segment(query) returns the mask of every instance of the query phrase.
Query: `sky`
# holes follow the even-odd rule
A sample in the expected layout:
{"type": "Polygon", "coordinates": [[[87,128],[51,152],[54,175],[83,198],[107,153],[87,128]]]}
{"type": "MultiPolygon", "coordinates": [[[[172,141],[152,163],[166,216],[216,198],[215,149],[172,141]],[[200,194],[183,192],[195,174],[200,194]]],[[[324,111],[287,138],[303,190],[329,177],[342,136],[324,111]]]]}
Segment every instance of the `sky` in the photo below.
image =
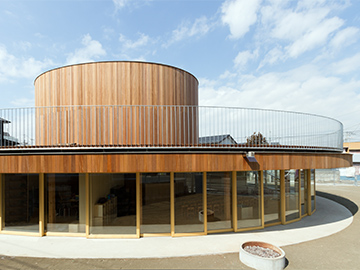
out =
{"type": "Polygon", "coordinates": [[[0,108],[34,107],[34,79],[47,70],[66,65],[96,61],[146,61],[166,64],[184,69],[199,79],[199,105],[272,109],[310,113],[335,118],[344,124],[345,140],[360,140],[360,12],[360,0],[250,0],[54,0],[0,0],[0,108]]]}

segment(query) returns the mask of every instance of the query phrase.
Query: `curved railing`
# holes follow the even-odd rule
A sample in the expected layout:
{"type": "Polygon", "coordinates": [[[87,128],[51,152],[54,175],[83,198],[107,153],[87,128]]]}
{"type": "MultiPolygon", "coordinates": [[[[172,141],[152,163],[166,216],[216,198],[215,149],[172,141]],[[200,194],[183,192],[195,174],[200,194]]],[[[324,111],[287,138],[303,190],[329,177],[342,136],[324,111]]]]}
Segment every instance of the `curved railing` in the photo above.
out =
{"type": "Polygon", "coordinates": [[[0,109],[0,148],[55,147],[148,147],[160,148],[164,147],[179,148],[233,148],[310,150],[331,151],[343,151],[343,127],[341,123],[334,119],[317,115],[303,113],[273,110],[241,108],[193,106],[182,106],[120,105],[118,106],[72,106],[17,108],[0,109]]]}

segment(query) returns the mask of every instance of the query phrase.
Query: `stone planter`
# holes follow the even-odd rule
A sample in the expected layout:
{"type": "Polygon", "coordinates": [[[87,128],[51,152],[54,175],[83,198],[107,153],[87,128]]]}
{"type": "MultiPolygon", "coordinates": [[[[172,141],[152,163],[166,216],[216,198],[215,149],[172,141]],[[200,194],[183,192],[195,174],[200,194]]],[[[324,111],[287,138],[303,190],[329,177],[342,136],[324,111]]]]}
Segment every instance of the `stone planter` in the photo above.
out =
{"type": "Polygon", "coordinates": [[[262,242],[250,241],[252,242],[246,242],[241,245],[240,248],[239,259],[240,257],[241,262],[250,267],[261,270],[280,270],[285,268],[285,252],[281,248],[274,245],[268,243],[262,242]],[[280,255],[274,258],[264,257],[257,255],[251,253],[245,250],[246,247],[255,247],[266,248],[280,255]]]}

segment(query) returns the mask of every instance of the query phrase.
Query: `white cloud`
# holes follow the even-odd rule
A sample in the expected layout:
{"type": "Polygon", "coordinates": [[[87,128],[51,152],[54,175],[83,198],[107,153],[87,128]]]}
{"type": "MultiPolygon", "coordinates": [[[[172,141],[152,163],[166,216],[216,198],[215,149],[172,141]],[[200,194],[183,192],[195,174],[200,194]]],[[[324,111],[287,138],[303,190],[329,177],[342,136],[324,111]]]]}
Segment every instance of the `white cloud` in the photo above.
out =
{"type": "Polygon", "coordinates": [[[332,66],[331,67],[333,72],[339,74],[346,74],[351,73],[351,72],[360,70],[360,53],[358,53],[348,58],[342,60],[336,63],[332,64],[332,66]]]}
{"type": "Polygon", "coordinates": [[[328,40],[329,35],[338,29],[343,25],[344,21],[337,17],[333,17],[333,18],[325,20],[304,35],[298,39],[292,44],[286,48],[288,53],[290,57],[295,58],[301,54],[307,51],[311,50],[324,44],[328,40]]]}
{"type": "Polygon", "coordinates": [[[35,99],[23,98],[20,98],[16,99],[10,102],[13,105],[19,108],[28,107],[33,107],[35,103],[35,99]]]}
{"type": "Polygon", "coordinates": [[[281,0],[269,0],[262,5],[260,14],[261,18],[261,24],[257,25],[254,36],[256,42],[262,45],[264,58],[259,65],[258,69],[268,65],[273,65],[280,61],[286,64],[288,59],[295,59],[305,52],[313,52],[317,49],[317,54],[316,61],[322,60],[323,61],[330,57],[328,48],[336,49],[342,46],[347,46],[355,43],[359,35],[356,27],[347,27],[350,29],[339,31],[346,21],[334,15],[339,10],[344,8],[349,4],[345,1],[336,1],[312,0],[296,1],[291,3],[281,0]]]}
{"type": "MultiPolygon", "coordinates": [[[[313,27],[317,26],[329,13],[329,9],[321,8],[322,9],[309,10],[305,12],[295,12],[291,10],[279,10],[277,11],[272,8],[270,8],[268,16],[275,20],[275,26],[271,32],[271,36],[279,39],[292,40],[296,40],[305,34],[311,31],[313,27]],[[276,14],[273,13],[276,12],[276,14]]],[[[269,20],[270,18],[266,19],[269,20]]]]}
{"type": "MultiPolygon", "coordinates": [[[[229,86],[228,77],[225,82],[220,79],[207,83],[203,83],[203,79],[200,80],[199,95],[200,105],[213,106],[230,106],[253,108],[261,108],[307,112],[337,118],[351,110],[357,109],[360,110],[360,95],[356,94],[360,86],[360,79],[355,79],[347,80],[333,74],[324,75],[323,68],[313,65],[306,65],[284,72],[269,72],[259,76],[239,75],[233,86],[229,86]]],[[[349,118],[340,118],[339,120],[348,123],[354,122],[358,116],[354,115],[349,118]]],[[[359,63],[360,54],[358,54],[356,59],[359,63]]]]}
{"type": "Polygon", "coordinates": [[[124,49],[136,49],[140,47],[146,46],[149,42],[150,40],[149,36],[145,35],[146,34],[141,33],[139,38],[135,41],[130,40],[125,37],[124,35],[120,34],[119,40],[122,44],[124,49]]]}
{"type": "Polygon", "coordinates": [[[298,9],[304,9],[302,8],[309,9],[314,8],[318,6],[324,6],[322,5],[326,4],[326,0],[303,0],[298,2],[298,9]]]}
{"type": "Polygon", "coordinates": [[[346,47],[356,42],[359,38],[359,28],[353,27],[348,27],[338,32],[337,33],[331,41],[330,44],[330,46],[336,49],[346,47]]]}
{"type": "Polygon", "coordinates": [[[192,25],[188,22],[184,22],[176,29],[172,31],[172,35],[169,41],[164,44],[163,47],[167,47],[175,43],[190,37],[197,37],[202,36],[208,33],[212,27],[211,24],[206,17],[202,16],[204,17],[197,18],[192,25]]]}
{"type": "Polygon", "coordinates": [[[221,8],[222,14],[222,19],[221,17],[223,23],[229,26],[231,35],[229,37],[236,39],[243,37],[249,30],[251,25],[255,23],[257,19],[257,12],[260,6],[261,0],[253,0],[249,1],[245,0],[228,0],[223,3],[221,8]]]}
{"type": "Polygon", "coordinates": [[[268,64],[271,65],[272,65],[278,61],[279,59],[283,59],[285,55],[281,48],[282,47],[276,47],[272,49],[265,55],[264,59],[259,63],[258,69],[259,69],[268,64]]]}
{"type": "Polygon", "coordinates": [[[7,81],[13,78],[33,78],[38,75],[46,68],[53,65],[52,61],[48,59],[41,61],[37,60],[32,57],[26,58],[18,58],[8,52],[5,46],[0,44],[0,81],[7,81]]]}
{"type": "Polygon", "coordinates": [[[122,9],[124,7],[129,3],[132,1],[130,0],[113,0],[113,2],[115,6],[116,10],[122,9]]]}
{"type": "Polygon", "coordinates": [[[234,73],[231,72],[227,70],[222,74],[221,74],[219,78],[222,79],[222,80],[236,77],[236,75],[238,74],[234,73]]]}
{"type": "Polygon", "coordinates": [[[67,58],[66,63],[67,64],[74,64],[94,61],[94,60],[106,55],[106,52],[99,41],[93,40],[89,34],[88,34],[83,37],[82,42],[81,42],[84,47],[76,50],[74,53],[70,53],[67,58]]]}
{"type": "Polygon", "coordinates": [[[247,50],[248,51],[245,51],[239,52],[237,56],[235,57],[234,62],[235,67],[240,68],[238,69],[243,70],[248,62],[253,59],[257,57],[259,52],[255,51],[253,53],[247,50]]]}

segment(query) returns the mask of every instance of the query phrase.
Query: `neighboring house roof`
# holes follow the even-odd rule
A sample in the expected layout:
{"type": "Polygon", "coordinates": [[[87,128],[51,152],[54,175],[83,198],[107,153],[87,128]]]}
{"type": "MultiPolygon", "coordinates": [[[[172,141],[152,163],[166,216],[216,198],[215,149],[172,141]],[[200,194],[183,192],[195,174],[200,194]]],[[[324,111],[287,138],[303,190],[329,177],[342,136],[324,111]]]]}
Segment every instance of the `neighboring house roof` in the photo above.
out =
{"type": "Polygon", "coordinates": [[[237,143],[232,137],[230,134],[225,134],[223,135],[219,135],[200,137],[199,140],[199,144],[237,144],[237,143]]]}
{"type": "Polygon", "coordinates": [[[4,123],[12,123],[10,121],[0,117],[0,124],[1,122],[4,123]]]}
{"type": "Polygon", "coordinates": [[[347,151],[359,151],[360,149],[360,142],[344,142],[343,145],[344,150],[347,151]]]}

